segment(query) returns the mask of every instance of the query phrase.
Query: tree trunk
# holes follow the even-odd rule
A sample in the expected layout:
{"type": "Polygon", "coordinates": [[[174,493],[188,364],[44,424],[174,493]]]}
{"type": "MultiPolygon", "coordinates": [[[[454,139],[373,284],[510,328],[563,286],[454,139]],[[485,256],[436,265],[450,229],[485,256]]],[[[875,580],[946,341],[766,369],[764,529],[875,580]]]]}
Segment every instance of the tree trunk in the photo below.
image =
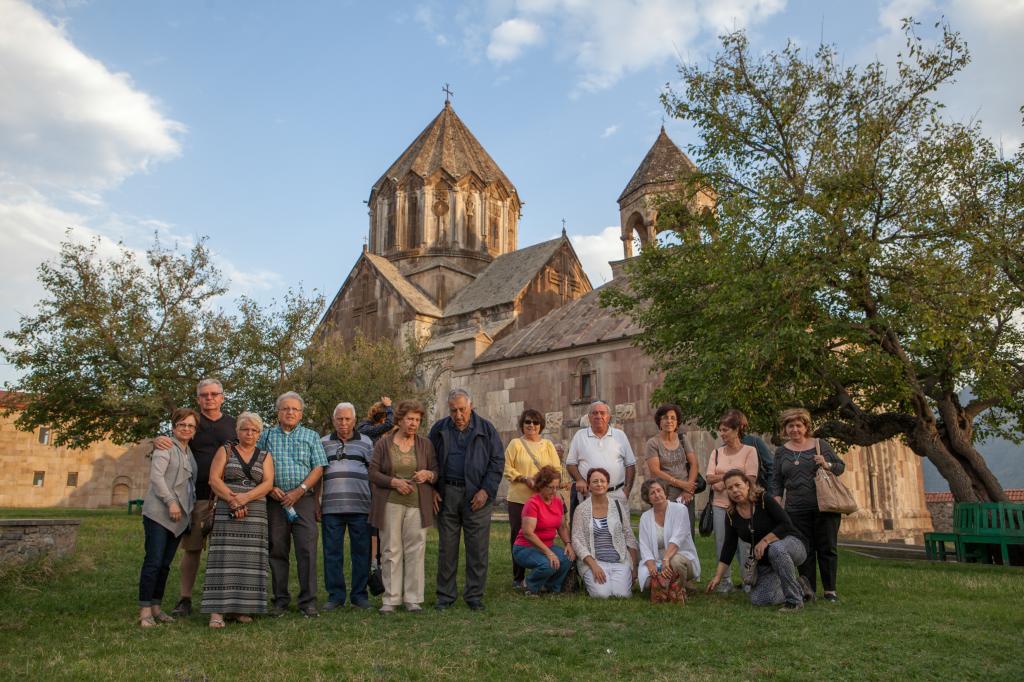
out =
{"type": "Polygon", "coordinates": [[[972,479],[972,484],[982,500],[989,501],[1008,501],[1003,488],[987,466],[983,457],[974,446],[972,440],[973,423],[966,416],[956,396],[950,393],[937,400],[937,406],[943,422],[940,436],[947,449],[972,479]]]}
{"type": "Polygon", "coordinates": [[[921,420],[908,437],[908,444],[915,453],[928,459],[932,462],[949,485],[955,501],[962,502],[1007,501],[1006,495],[979,454],[975,457],[962,457],[959,452],[954,453],[943,439],[935,425],[921,420]]]}

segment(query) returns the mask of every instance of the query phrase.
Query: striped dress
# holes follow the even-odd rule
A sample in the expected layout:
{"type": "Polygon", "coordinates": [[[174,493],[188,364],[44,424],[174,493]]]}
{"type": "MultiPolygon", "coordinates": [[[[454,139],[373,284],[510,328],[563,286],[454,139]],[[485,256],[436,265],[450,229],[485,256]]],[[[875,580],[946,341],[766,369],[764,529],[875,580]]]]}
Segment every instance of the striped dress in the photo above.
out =
{"type": "MultiPolygon", "coordinates": [[[[267,607],[268,532],[266,503],[264,498],[249,502],[247,516],[240,520],[232,518],[228,504],[218,498],[215,514],[215,521],[210,537],[201,609],[202,613],[239,614],[266,613],[267,607]]],[[[225,467],[223,480],[233,492],[244,493],[262,482],[265,451],[255,450],[251,481],[247,479],[237,451],[232,447],[225,467]]]]}

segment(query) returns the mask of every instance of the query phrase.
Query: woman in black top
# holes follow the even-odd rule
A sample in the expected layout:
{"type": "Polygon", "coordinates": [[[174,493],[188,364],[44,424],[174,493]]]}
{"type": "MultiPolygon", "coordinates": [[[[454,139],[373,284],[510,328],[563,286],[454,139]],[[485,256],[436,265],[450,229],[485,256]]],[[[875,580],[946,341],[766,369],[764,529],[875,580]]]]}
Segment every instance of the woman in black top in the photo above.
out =
{"type": "Polygon", "coordinates": [[[839,459],[826,441],[813,438],[809,411],[800,408],[783,411],[780,417],[780,423],[786,442],[775,453],[773,494],[780,505],[785,499],[784,506],[796,528],[808,539],[808,555],[800,568],[800,573],[808,582],[812,600],[816,587],[815,558],[821,575],[824,597],[827,601],[836,602],[837,544],[841,514],[818,511],[815,476],[818,469],[824,467],[839,477],[845,470],[845,463],[839,459]]]}
{"type": "Polygon", "coordinates": [[[723,482],[731,504],[727,511],[725,538],[715,576],[708,582],[707,591],[712,593],[728,572],[740,539],[751,544],[752,555],[758,560],[758,576],[756,585],[750,590],[750,598],[753,605],[757,606],[783,603],[782,611],[795,611],[803,607],[805,589],[803,578],[798,576],[796,568],[807,556],[803,537],[793,526],[785,510],[759,487],[752,485],[744,471],[734,468],[724,475],[723,482]]]}

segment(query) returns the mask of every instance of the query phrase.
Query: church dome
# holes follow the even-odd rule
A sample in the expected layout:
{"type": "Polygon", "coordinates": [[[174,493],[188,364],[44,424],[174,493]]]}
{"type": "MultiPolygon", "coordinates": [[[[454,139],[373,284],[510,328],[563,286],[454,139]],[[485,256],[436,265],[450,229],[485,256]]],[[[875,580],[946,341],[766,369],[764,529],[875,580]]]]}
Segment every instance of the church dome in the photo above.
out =
{"type": "Polygon", "coordinates": [[[397,260],[434,255],[489,260],[515,250],[521,201],[513,184],[454,111],[449,101],[370,189],[370,251],[397,260]]]}

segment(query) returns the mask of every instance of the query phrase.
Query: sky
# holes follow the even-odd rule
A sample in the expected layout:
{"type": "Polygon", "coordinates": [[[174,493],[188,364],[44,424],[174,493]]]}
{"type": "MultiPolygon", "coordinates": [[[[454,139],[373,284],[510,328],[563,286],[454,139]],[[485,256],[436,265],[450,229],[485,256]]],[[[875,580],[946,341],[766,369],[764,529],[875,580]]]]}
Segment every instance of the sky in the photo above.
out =
{"type": "MultiPolygon", "coordinates": [[[[163,244],[187,248],[204,236],[231,285],[227,308],[242,293],[266,302],[299,285],[332,298],[350,271],[366,237],[369,188],[444,105],[443,84],[450,83],[455,110],[510,178],[525,203],[518,236],[520,247],[555,237],[565,218],[569,235],[595,287],[611,277],[607,261],[622,258],[616,199],[654,140],[665,115],[658,98],[668,84],[677,84],[679,62],[708,63],[722,31],[745,28],[756,51],[779,50],[790,40],[812,49],[822,40],[837,45],[846,64],[892,63],[901,45],[900,18],[913,14],[928,27],[941,16],[965,37],[974,59],[956,85],[941,92],[950,118],[982,121],[984,132],[1012,151],[1022,138],[1024,0],[891,0],[880,2],[765,0],[497,0],[464,3],[423,0],[386,2],[218,0],[0,0],[0,328],[12,330],[44,293],[34,278],[39,263],[56,256],[61,240],[100,238],[102,253],[114,254],[117,242],[142,251],[158,236],[163,244]]],[[[701,144],[688,124],[668,118],[663,125],[680,148],[701,144]]],[[[0,382],[17,379],[12,367],[0,365],[0,382]]]]}

